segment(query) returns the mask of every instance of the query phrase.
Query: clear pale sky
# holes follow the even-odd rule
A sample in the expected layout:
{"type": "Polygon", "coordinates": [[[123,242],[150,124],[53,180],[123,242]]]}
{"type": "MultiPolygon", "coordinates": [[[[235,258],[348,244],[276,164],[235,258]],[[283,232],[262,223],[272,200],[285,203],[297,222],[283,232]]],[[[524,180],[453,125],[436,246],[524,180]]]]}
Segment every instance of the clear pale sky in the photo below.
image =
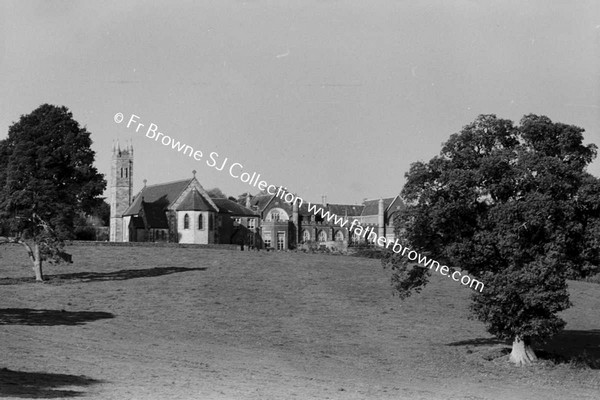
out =
{"type": "MultiPolygon", "coordinates": [[[[527,113],[543,114],[554,120],[584,127],[586,142],[600,144],[600,1],[328,1],[324,0],[270,1],[164,1],[3,1],[0,10],[0,139],[5,137],[12,122],[44,103],[65,105],[92,134],[97,168],[109,177],[112,141],[132,139],[135,150],[134,180],[136,192],[145,178],[151,184],[190,177],[193,169],[204,188],[220,187],[227,195],[238,195],[250,189],[246,184],[176,152],[112,121],[116,112],[139,115],[141,122],[157,124],[159,130],[208,154],[213,150],[261,176],[270,183],[285,185],[305,199],[319,202],[324,194],[331,203],[355,203],[367,198],[394,196],[400,191],[411,162],[429,159],[439,152],[442,142],[484,112],[517,121],[527,113]]],[[[600,162],[594,162],[589,172],[600,176],[600,162]]]]}

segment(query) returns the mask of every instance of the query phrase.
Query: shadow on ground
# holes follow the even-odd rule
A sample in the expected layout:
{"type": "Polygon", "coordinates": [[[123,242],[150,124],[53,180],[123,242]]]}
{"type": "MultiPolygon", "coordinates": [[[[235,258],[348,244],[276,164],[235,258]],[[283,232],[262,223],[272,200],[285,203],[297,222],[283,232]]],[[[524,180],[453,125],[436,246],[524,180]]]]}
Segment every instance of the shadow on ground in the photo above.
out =
{"type": "Polygon", "coordinates": [[[67,325],[82,325],[88,322],[95,321],[101,319],[115,318],[113,314],[107,312],[87,311],[75,311],[34,309],[20,308],[6,308],[0,310],[0,325],[23,325],[44,326],[67,325]]]}
{"type": "Polygon", "coordinates": [[[583,366],[587,366],[593,369],[600,369],[600,329],[586,331],[582,330],[565,330],[555,336],[545,344],[540,347],[540,351],[536,352],[540,358],[552,360],[556,363],[572,363],[583,366]]]}
{"type": "Polygon", "coordinates": [[[4,368],[0,369],[0,397],[23,398],[66,398],[84,396],[86,392],[75,390],[62,390],[56,388],[76,386],[83,387],[95,384],[102,383],[102,381],[82,376],[36,372],[31,372],[15,371],[4,368]]]}
{"type": "MultiPolygon", "coordinates": [[[[565,330],[551,338],[547,343],[540,345],[534,345],[534,349],[539,359],[546,360],[550,360],[556,364],[571,363],[576,366],[587,367],[594,369],[600,369],[600,330],[565,330]]],[[[477,338],[475,339],[466,340],[445,344],[448,346],[486,346],[505,345],[509,346],[508,348],[492,349],[482,358],[496,358],[510,353],[510,342],[499,340],[495,338],[477,338]]]]}
{"type": "MultiPolygon", "coordinates": [[[[196,271],[203,271],[208,269],[204,267],[198,268],[172,267],[157,267],[145,269],[131,269],[108,272],[82,272],[63,274],[45,275],[45,283],[61,283],[67,281],[88,282],[101,281],[124,280],[139,278],[153,277],[183,272],[196,271]]],[[[31,283],[36,281],[33,277],[24,277],[22,278],[8,278],[0,279],[0,285],[10,285],[24,283],[31,283]]]]}
{"type": "Polygon", "coordinates": [[[505,341],[501,340],[491,337],[493,338],[480,338],[472,339],[461,341],[454,342],[446,344],[448,346],[487,346],[500,344],[504,345],[509,344],[505,341]]]}

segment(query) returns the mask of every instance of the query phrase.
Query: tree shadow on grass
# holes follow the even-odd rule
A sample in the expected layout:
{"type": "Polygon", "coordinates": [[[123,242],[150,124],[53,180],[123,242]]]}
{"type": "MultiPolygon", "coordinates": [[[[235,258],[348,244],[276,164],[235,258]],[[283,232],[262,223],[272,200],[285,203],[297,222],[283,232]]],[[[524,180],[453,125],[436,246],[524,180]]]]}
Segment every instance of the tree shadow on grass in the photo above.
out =
{"type": "Polygon", "coordinates": [[[487,346],[500,344],[507,345],[506,341],[495,338],[479,338],[460,341],[445,344],[448,346],[487,346]]]}
{"type": "Polygon", "coordinates": [[[89,386],[95,384],[102,383],[102,381],[83,376],[37,372],[14,371],[4,368],[0,368],[0,397],[23,398],[62,398],[79,397],[85,395],[85,392],[77,390],[56,389],[62,387],[70,387],[74,386],[83,387],[89,386]]]}
{"type": "MultiPolygon", "coordinates": [[[[586,331],[580,330],[564,330],[552,338],[544,344],[534,345],[534,349],[538,358],[551,361],[556,364],[564,364],[569,363],[575,366],[596,369],[600,369],[600,329],[586,331]]],[[[483,346],[506,345],[510,347],[495,351],[494,355],[498,357],[509,353],[511,344],[512,343],[494,338],[477,338],[445,344],[448,346],[483,346]]]]}
{"type": "Polygon", "coordinates": [[[600,369],[600,330],[596,329],[587,331],[581,330],[564,330],[539,347],[539,349],[536,353],[540,359],[547,359],[557,363],[571,363],[576,366],[588,367],[594,369],[600,369]]]}
{"type": "MultiPolygon", "coordinates": [[[[139,278],[154,277],[176,273],[192,271],[203,271],[207,269],[206,267],[195,268],[177,267],[154,267],[156,268],[138,269],[131,269],[108,272],[80,272],[63,274],[45,275],[46,283],[64,283],[68,281],[87,282],[102,281],[125,280],[139,278]]],[[[23,278],[8,278],[0,279],[0,285],[8,285],[24,283],[31,283],[36,281],[33,277],[25,277],[23,278]]]]}
{"type": "Polygon", "coordinates": [[[67,325],[82,325],[88,322],[103,319],[114,318],[113,314],[107,312],[89,311],[75,311],[34,309],[20,308],[6,308],[0,310],[0,325],[23,325],[44,326],[67,325]]]}

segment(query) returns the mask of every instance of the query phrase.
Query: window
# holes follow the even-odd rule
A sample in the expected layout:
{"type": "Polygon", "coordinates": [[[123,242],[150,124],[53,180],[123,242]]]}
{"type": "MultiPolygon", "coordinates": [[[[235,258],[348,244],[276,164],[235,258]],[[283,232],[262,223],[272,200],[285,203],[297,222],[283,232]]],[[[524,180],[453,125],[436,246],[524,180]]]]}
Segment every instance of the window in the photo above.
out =
{"type": "Polygon", "coordinates": [[[189,229],[189,215],[186,213],[184,217],[184,229],[189,229]]]}
{"type": "Polygon", "coordinates": [[[204,229],[203,218],[203,214],[199,214],[198,219],[198,230],[202,230],[204,229]]]}
{"type": "Polygon", "coordinates": [[[266,248],[270,248],[271,246],[271,232],[265,232],[263,235],[263,241],[266,248]]]}
{"type": "Polygon", "coordinates": [[[254,218],[248,218],[248,228],[251,229],[255,229],[256,225],[256,219],[254,218]]]}
{"type": "Polygon", "coordinates": [[[285,248],[285,232],[278,232],[277,237],[277,250],[284,250],[285,248]]]}
{"type": "Polygon", "coordinates": [[[310,232],[308,230],[304,229],[302,233],[302,238],[303,242],[309,242],[311,239],[310,232]]]}
{"type": "Polygon", "coordinates": [[[241,223],[241,218],[234,218],[234,226],[239,226],[241,223]]]}
{"type": "Polygon", "coordinates": [[[318,234],[318,240],[319,242],[323,242],[327,241],[327,234],[324,230],[320,230],[318,234]]]}
{"type": "Polygon", "coordinates": [[[335,234],[335,241],[340,241],[340,242],[344,240],[344,235],[342,231],[338,230],[335,234]]]}
{"type": "Polygon", "coordinates": [[[275,208],[271,210],[270,210],[267,216],[266,220],[275,222],[280,221],[286,221],[290,220],[288,215],[283,209],[279,208],[275,208]]]}

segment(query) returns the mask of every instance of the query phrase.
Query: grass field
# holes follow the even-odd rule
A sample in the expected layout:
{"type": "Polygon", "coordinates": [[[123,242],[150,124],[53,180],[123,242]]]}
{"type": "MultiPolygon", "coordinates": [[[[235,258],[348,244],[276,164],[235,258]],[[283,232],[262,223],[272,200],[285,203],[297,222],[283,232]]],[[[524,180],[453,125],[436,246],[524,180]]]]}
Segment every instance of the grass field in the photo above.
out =
{"type": "Polygon", "coordinates": [[[493,339],[479,322],[468,319],[468,289],[435,274],[425,291],[402,302],[392,296],[388,271],[383,270],[378,260],[322,255],[165,248],[71,247],[75,264],[45,267],[48,282],[36,283],[29,277],[33,274],[22,248],[5,246],[0,249],[0,288],[2,295],[0,310],[0,398],[172,399],[598,399],[600,395],[600,369],[585,368],[575,360],[600,360],[600,285],[582,282],[569,282],[574,306],[562,314],[568,325],[564,333],[543,348],[542,356],[566,360],[557,364],[545,359],[533,367],[515,368],[500,356],[508,346],[493,339]]]}

